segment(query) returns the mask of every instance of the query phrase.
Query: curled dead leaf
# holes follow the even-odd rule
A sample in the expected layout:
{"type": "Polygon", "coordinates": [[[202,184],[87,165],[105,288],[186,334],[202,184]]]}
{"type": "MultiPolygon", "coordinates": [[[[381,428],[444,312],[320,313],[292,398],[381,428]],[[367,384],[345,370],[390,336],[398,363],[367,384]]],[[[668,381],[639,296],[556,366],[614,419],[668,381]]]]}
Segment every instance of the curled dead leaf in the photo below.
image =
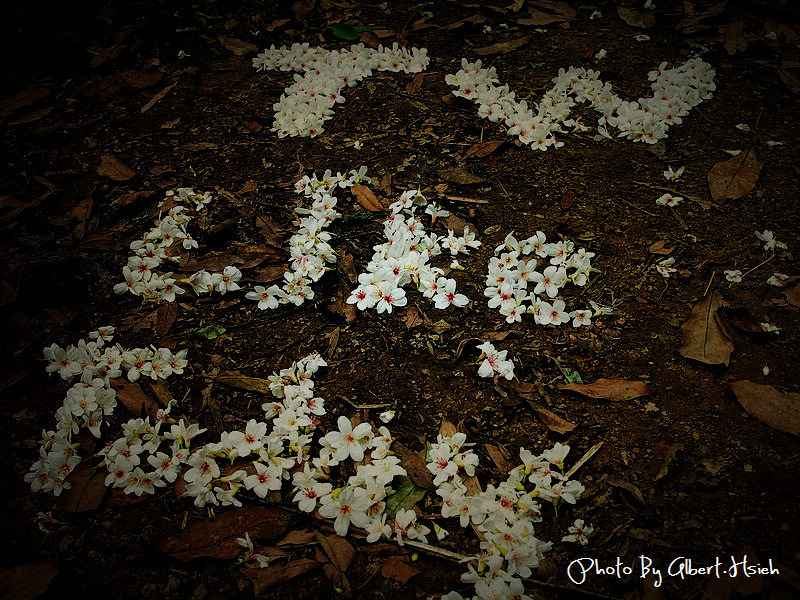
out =
{"type": "Polygon", "coordinates": [[[443,180],[451,183],[467,185],[483,183],[485,180],[482,178],[455,166],[454,168],[442,169],[437,170],[437,175],[443,180]]]}
{"type": "Polygon", "coordinates": [[[723,364],[728,365],[734,348],[732,340],[718,313],[720,308],[728,306],[719,292],[714,291],[693,307],[691,314],[681,327],[683,338],[681,346],[678,350],[681,355],[708,364],[723,364]]]}
{"type": "Polygon", "coordinates": [[[729,384],[739,402],[749,414],[774,429],[800,436],[800,394],[794,393],[782,392],[769,385],[758,384],[748,380],[741,380],[729,384]]]}
{"type": "Polygon", "coordinates": [[[107,490],[105,479],[108,473],[103,469],[94,470],[85,462],[80,462],[67,478],[71,488],[63,492],[59,499],[59,507],[69,512],[82,512],[97,509],[101,504],[106,494],[107,490]]]}
{"type": "Polygon", "coordinates": [[[492,140],[484,142],[480,142],[472,145],[465,153],[461,159],[465,159],[473,157],[482,158],[488,156],[503,144],[505,140],[501,139],[499,140],[492,140]]]}
{"type": "Polygon", "coordinates": [[[605,399],[613,401],[619,401],[628,400],[645,395],[649,392],[649,388],[646,383],[639,381],[631,381],[622,379],[614,378],[605,379],[601,378],[590,384],[580,384],[572,383],[559,386],[559,389],[573,391],[589,397],[605,399]]]}
{"type": "Polygon", "coordinates": [[[228,37],[219,35],[218,39],[224,47],[238,56],[242,56],[250,52],[256,52],[260,49],[255,44],[249,43],[236,38],[228,37]]]}
{"type": "Polygon", "coordinates": [[[51,581],[59,571],[59,567],[51,563],[31,563],[0,570],[0,597],[4,600],[32,600],[39,597],[47,591],[51,581]]]}
{"type": "Polygon", "coordinates": [[[798,285],[793,288],[787,291],[782,292],[786,297],[787,302],[792,305],[796,307],[800,307],[800,285],[798,285]]]}
{"type": "Polygon", "coordinates": [[[117,395],[117,400],[135,417],[155,416],[160,407],[149,395],[145,393],[140,384],[135,382],[129,382],[121,377],[116,379],[111,380],[111,384],[117,395]]]}

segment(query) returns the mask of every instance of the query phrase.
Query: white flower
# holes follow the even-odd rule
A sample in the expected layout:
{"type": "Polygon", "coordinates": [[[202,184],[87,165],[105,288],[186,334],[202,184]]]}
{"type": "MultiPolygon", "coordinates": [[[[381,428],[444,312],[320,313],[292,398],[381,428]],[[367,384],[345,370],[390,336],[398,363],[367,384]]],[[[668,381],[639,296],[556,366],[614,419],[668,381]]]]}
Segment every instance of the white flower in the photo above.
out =
{"type": "Polygon", "coordinates": [[[567,542],[576,542],[582,545],[588,545],[588,537],[595,529],[590,525],[585,525],[583,519],[576,519],[573,525],[568,528],[570,535],[562,537],[562,541],[567,542]]]}
{"type": "Polygon", "coordinates": [[[660,198],[656,199],[656,204],[659,205],[671,207],[677,206],[683,199],[682,197],[678,196],[674,196],[668,193],[664,193],[660,198]]]}
{"type": "Polygon", "coordinates": [[[351,523],[357,527],[363,528],[367,527],[370,521],[367,511],[370,503],[365,494],[356,494],[356,490],[362,488],[355,488],[348,486],[335,495],[327,495],[322,498],[322,504],[319,508],[320,515],[326,518],[335,518],[334,529],[339,536],[345,537],[351,523]]]}
{"type": "Polygon", "coordinates": [[[654,266],[658,273],[662,275],[665,278],[669,278],[671,274],[678,270],[674,268],[670,265],[674,265],[675,260],[672,256],[661,260],[654,265],[654,266]]]}
{"type": "Polygon", "coordinates": [[[679,167],[677,170],[673,170],[669,165],[667,170],[662,173],[667,181],[678,181],[682,176],[685,170],[684,166],[679,167]]]}
{"type": "Polygon", "coordinates": [[[784,285],[790,278],[788,275],[775,272],[767,281],[768,284],[778,287],[783,287],[784,285]]]}
{"type": "Polygon", "coordinates": [[[726,280],[733,283],[737,283],[742,281],[742,272],[739,270],[724,270],[726,280]]]}

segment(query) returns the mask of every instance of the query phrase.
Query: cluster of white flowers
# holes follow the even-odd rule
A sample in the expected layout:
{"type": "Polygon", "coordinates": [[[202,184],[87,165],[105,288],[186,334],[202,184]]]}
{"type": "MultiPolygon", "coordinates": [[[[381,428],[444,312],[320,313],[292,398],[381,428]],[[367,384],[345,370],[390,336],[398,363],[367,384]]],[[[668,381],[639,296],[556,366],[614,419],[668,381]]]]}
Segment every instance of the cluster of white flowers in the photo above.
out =
{"type": "Polygon", "coordinates": [[[572,108],[578,103],[588,102],[601,116],[598,120],[598,135],[595,139],[611,138],[606,126],[616,127],[620,132],[617,136],[653,144],[665,137],[669,126],[679,124],[694,106],[711,97],[716,87],[713,80],[715,75],[709,64],[698,58],[693,58],[677,68],[666,69],[667,62],[648,74],[654,94],[649,98],[642,98],[634,102],[624,101],[613,93],[611,84],[600,81],[598,72],[581,68],[560,69],[558,76],[553,79],[555,86],[545,94],[537,105],[529,107],[526,101],[517,99],[507,84],[500,87],[495,68],[483,68],[481,60],[471,63],[462,58],[462,68],[455,74],[448,74],[445,79],[448,84],[457,88],[452,94],[477,102],[479,116],[494,122],[503,121],[508,128],[507,135],[516,136],[523,143],[539,150],[563,146],[553,134],[566,132],[564,128],[583,131],[587,129],[576,119],[569,118],[572,108]]]}
{"type": "Polygon", "coordinates": [[[386,71],[412,73],[420,72],[427,68],[429,61],[427,50],[414,48],[410,50],[398,47],[397,42],[390,49],[380,46],[376,49],[368,48],[361,44],[351,46],[350,49],[328,50],[303,44],[295,43],[289,48],[272,46],[253,59],[253,66],[260,71],[267,70],[298,71],[304,73],[294,75],[295,82],[285,90],[279,101],[272,106],[276,114],[272,129],[281,137],[291,136],[314,137],[323,132],[323,122],[332,118],[335,104],[345,102],[342,93],[345,87],[352,87],[375,71],[386,71]]]}
{"type": "Polygon", "coordinates": [[[441,254],[445,248],[454,256],[460,253],[468,254],[471,248],[478,248],[482,243],[475,238],[475,234],[465,227],[462,236],[458,236],[449,228],[447,237],[440,237],[433,233],[428,234],[416,212],[418,206],[425,207],[425,212],[434,218],[450,215],[435,203],[428,203],[425,197],[417,190],[410,190],[403,193],[400,199],[390,205],[391,214],[384,222],[385,243],[374,246],[374,253],[365,273],[358,275],[359,285],[346,301],[361,310],[375,308],[378,313],[387,312],[391,314],[393,307],[406,306],[407,300],[403,287],[413,282],[424,297],[431,299],[437,308],[444,309],[451,305],[463,308],[469,301],[466,296],[456,292],[456,281],[443,276],[443,269],[430,265],[430,259],[441,254]]]}
{"type": "MultiPolygon", "coordinates": [[[[482,533],[481,553],[477,558],[477,567],[469,565],[468,572],[462,575],[462,581],[474,584],[475,599],[523,597],[524,589],[521,578],[528,578],[539,565],[544,553],[552,548],[552,542],[545,542],[535,537],[534,524],[541,521],[539,499],[552,502],[557,509],[562,501],[574,505],[585,489],[582,484],[563,475],[564,462],[570,447],[559,443],[537,457],[524,448],[519,449],[522,464],[511,471],[508,479],[476,495],[470,495],[461,475],[473,476],[478,463],[478,457],[468,447],[465,434],[457,433],[452,436],[439,436],[429,450],[427,467],[434,477],[437,493],[442,499],[441,515],[446,518],[459,518],[462,527],[467,527],[470,523],[482,533]]],[[[464,600],[458,592],[452,592],[444,596],[442,600],[464,600]]]]}
{"type": "MultiPolygon", "coordinates": [[[[192,187],[166,191],[166,196],[159,207],[169,206],[165,216],[160,211],[153,227],[140,239],[132,242],[129,248],[134,252],[123,269],[124,281],[114,285],[114,291],[119,294],[129,292],[148,301],[158,302],[163,301],[172,302],[186,291],[179,286],[172,272],[160,274],[153,271],[167,261],[180,262],[180,254],[176,249],[180,246],[185,250],[197,249],[198,245],[187,230],[187,224],[213,199],[210,193],[196,193],[192,187]]],[[[239,289],[237,282],[242,276],[235,266],[228,266],[220,273],[211,274],[202,269],[183,282],[190,284],[197,294],[210,293],[215,290],[222,294],[239,289]]]]}
{"type": "Polygon", "coordinates": [[[507,350],[497,351],[490,342],[485,342],[477,347],[482,352],[478,359],[481,363],[478,371],[478,375],[485,378],[493,377],[496,374],[505,377],[508,381],[514,378],[514,365],[512,359],[506,359],[507,354],[507,350]]]}
{"type": "Polygon", "coordinates": [[[490,259],[484,294],[489,298],[488,306],[499,310],[509,323],[520,322],[524,313],[533,313],[535,323],[541,325],[559,325],[571,321],[574,327],[590,325],[592,317],[602,313],[585,309],[566,312],[565,302],[557,297],[564,286],[569,282],[581,287],[586,285],[591,268],[590,259],[596,255],[583,249],[576,250],[572,241],[547,242],[544,232],[538,231],[527,239],[518,240],[510,232],[503,243],[495,249],[495,256],[490,259]],[[537,258],[524,258],[533,253],[541,259],[549,258],[549,265],[540,272],[536,270],[539,265],[537,258]],[[532,291],[528,290],[528,283],[535,284],[532,291]]]}
{"type": "Polygon", "coordinates": [[[80,380],[69,389],[61,406],[55,413],[57,421],[55,430],[44,431],[40,447],[40,459],[34,463],[25,478],[34,491],[52,492],[57,496],[71,485],[65,479],[81,461],[71,437],[85,427],[95,437],[100,438],[104,418],[112,414],[117,404],[116,393],[109,380],[122,376],[125,371],[129,380],[134,381],[143,375],[156,379],[182,373],[186,365],[186,349],[174,354],[167,348],[135,348],[127,351],[119,344],[105,345],[113,339],[114,327],[105,326],[89,333],[89,341],[81,339],[76,346],[69,346],[65,349],[54,343],[42,351],[49,362],[47,372],[58,372],[65,381],[80,376],[80,380]]]}
{"type": "Polygon", "coordinates": [[[295,183],[295,191],[313,199],[312,209],[301,207],[294,209],[301,218],[298,232],[292,236],[289,242],[291,263],[291,269],[285,273],[283,287],[273,285],[267,288],[263,286],[254,286],[253,290],[246,294],[247,299],[258,301],[258,308],[262,310],[277,308],[281,304],[291,303],[297,306],[315,297],[310,285],[320,279],[325,272],[327,263],[337,263],[336,253],[330,245],[331,234],[324,229],[342,214],[335,210],[337,199],[334,194],[338,188],[348,188],[363,182],[367,183],[371,180],[366,176],[367,166],[362,166],[344,175],[326,170],[320,179],[314,174],[310,177],[306,175],[295,183]]]}

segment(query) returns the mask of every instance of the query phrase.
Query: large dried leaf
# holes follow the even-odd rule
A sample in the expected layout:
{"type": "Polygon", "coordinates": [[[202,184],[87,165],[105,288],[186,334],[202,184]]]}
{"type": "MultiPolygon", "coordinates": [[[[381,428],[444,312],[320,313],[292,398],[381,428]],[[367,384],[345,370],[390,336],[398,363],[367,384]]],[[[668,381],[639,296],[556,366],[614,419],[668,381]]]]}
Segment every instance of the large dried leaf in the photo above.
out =
{"type": "Polygon", "coordinates": [[[785,84],[789,90],[795,94],[800,95],[800,79],[790,72],[783,68],[779,68],[778,72],[781,79],[785,84]]]}
{"type": "Polygon", "coordinates": [[[54,563],[30,563],[0,570],[0,600],[32,600],[40,596],[47,590],[53,577],[58,573],[59,569],[54,563]]]}
{"type": "Polygon", "coordinates": [[[301,558],[290,561],[287,565],[272,565],[265,568],[245,568],[241,569],[241,573],[254,584],[254,597],[259,597],[267,590],[279,584],[283,583],[308,571],[317,567],[320,563],[314,560],[306,558],[301,558]]]}
{"type": "Polygon", "coordinates": [[[246,42],[236,38],[228,37],[219,35],[218,39],[224,47],[238,56],[242,56],[250,52],[258,52],[259,47],[251,43],[246,42]]]}
{"type": "Polygon", "coordinates": [[[360,184],[355,184],[350,188],[351,192],[355,195],[356,199],[361,206],[367,210],[373,212],[379,212],[387,210],[374,193],[367,187],[360,184]]]}
{"type": "Polygon", "coordinates": [[[168,333],[177,318],[178,314],[179,306],[177,302],[166,302],[165,300],[159,308],[156,315],[156,333],[160,338],[164,338],[168,333]]]}
{"type": "Polygon", "coordinates": [[[316,551],[316,560],[323,564],[323,571],[326,577],[338,588],[342,589],[345,596],[350,598],[351,594],[350,585],[345,573],[355,556],[356,552],[353,546],[344,538],[337,535],[324,536],[317,531],[316,539],[320,546],[316,551]]]}
{"type": "Polygon", "coordinates": [[[444,169],[437,170],[437,175],[443,180],[451,183],[467,185],[483,183],[485,180],[482,178],[457,167],[444,169]]]}
{"type": "Polygon", "coordinates": [[[483,56],[503,54],[509,53],[518,49],[527,44],[530,40],[530,36],[525,36],[523,37],[475,49],[473,52],[478,55],[483,56]]]}
{"type": "Polygon", "coordinates": [[[725,161],[715,164],[708,174],[708,182],[713,200],[721,203],[728,199],[737,199],[752,191],[758,179],[762,165],[758,160],[754,150],[748,149],[737,156],[725,161]]]}
{"type": "Polygon", "coordinates": [[[392,446],[393,451],[401,460],[401,466],[405,469],[408,476],[417,486],[433,491],[437,488],[433,483],[433,478],[430,472],[427,468],[425,460],[422,456],[407,447],[399,441],[395,441],[392,446]]]}
{"type": "Polygon", "coordinates": [[[708,364],[723,364],[728,365],[734,348],[733,342],[718,313],[719,309],[729,305],[722,298],[719,292],[714,291],[695,306],[690,315],[681,327],[683,338],[679,351],[682,356],[708,364]]]}
{"type": "Polygon", "coordinates": [[[244,506],[219,514],[214,520],[204,521],[189,527],[176,536],[168,538],[159,543],[155,549],[168,554],[184,562],[199,557],[211,557],[225,559],[232,559],[242,553],[242,547],[237,543],[237,538],[244,538],[246,531],[252,539],[273,539],[279,537],[287,530],[292,513],[277,507],[244,506]]]}
{"type": "Polygon", "coordinates": [[[633,27],[644,29],[648,28],[654,25],[656,21],[652,13],[645,11],[641,11],[634,8],[621,6],[617,8],[619,16],[629,25],[633,27]]]}
{"type": "Polygon", "coordinates": [[[573,383],[561,385],[559,389],[573,391],[589,397],[605,399],[613,401],[625,401],[645,395],[649,392],[649,387],[644,382],[627,380],[615,378],[599,379],[590,384],[579,384],[573,383]]]}
{"type": "Polygon", "coordinates": [[[744,32],[744,26],[742,20],[738,18],[731,20],[727,27],[724,46],[729,55],[734,55],[737,51],[742,52],[747,48],[747,41],[744,32]]]}
{"type": "Polygon", "coordinates": [[[213,378],[216,381],[232,387],[271,395],[270,384],[269,380],[260,378],[247,376],[235,371],[226,371],[213,378]]]}
{"type": "Polygon", "coordinates": [[[800,307],[800,284],[791,289],[782,293],[786,296],[787,302],[792,305],[796,307],[800,307]]]}
{"type": "Polygon", "coordinates": [[[404,584],[412,577],[420,573],[420,571],[410,565],[408,556],[393,555],[388,558],[380,570],[383,577],[399,582],[400,584],[404,584]]]}
{"type": "Polygon", "coordinates": [[[146,394],[139,383],[129,382],[123,378],[111,379],[111,383],[117,394],[117,400],[135,417],[155,416],[160,407],[148,394],[146,394]]]}
{"type": "Polygon", "coordinates": [[[0,101],[0,117],[5,117],[11,114],[20,108],[27,106],[49,95],[51,88],[42,86],[28,88],[19,92],[0,101]]]}
{"type": "Polygon", "coordinates": [[[739,402],[747,412],[762,422],[775,429],[800,436],[800,394],[794,393],[782,392],[769,385],[758,384],[748,380],[742,380],[729,383],[739,402]]]}
{"type": "Polygon", "coordinates": [[[101,162],[97,169],[97,174],[115,181],[126,181],[134,176],[135,172],[132,170],[119,159],[112,155],[108,154],[101,155],[101,162]]]}
{"type": "Polygon", "coordinates": [[[82,512],[97,509],[101,504],[107,492],[105,481],[108,472],[104,469],[93,470],[87,463],[81,462],[67,478],[72,488],[63,492],[59,500],[59,507],[69,512],[82,512]]]}
{"type": "Polygon", "coordinates": [[[576,428],[576,424],[570,422],[551,411],[540,404],[531,402],[531,408],[539,418],[551,431],[562,434],[572,431],[576,428]]]}
{"type": "Polygon", "coordinates": [[[484,158],[493,152],[504,143],[505,140],[501,139],[499,140],[492,140],[484,142],[481,142],[474,144],[467,150],[462,158],[465,159],[472,157],[484,158]]]}

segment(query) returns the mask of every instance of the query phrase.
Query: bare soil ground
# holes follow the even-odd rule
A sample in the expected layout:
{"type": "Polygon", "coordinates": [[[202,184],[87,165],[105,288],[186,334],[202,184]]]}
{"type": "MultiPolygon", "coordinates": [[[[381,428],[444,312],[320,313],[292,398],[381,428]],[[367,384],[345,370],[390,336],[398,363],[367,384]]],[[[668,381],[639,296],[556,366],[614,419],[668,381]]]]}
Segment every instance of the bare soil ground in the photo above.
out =
{"type": "MultiPolygon", "coordinates": [[[[122,344],[189,348],[190,367],[165,384],[185,414],[209,428],[208,437],[262,415],[260,395],[209,382],[208,375],[231,370],[262,378],[315,350],[330,363],[315,379],[329,411],[323,429],[342,414],[376,422],[377,411],[356,406],[385,403],[398,412],[390,427],[398,440],[416,452],[434,439],[444,418],[465,431],[482,459],[478,477],[484,485],[504,478],[502,461],[493,461],[488,448],[505,450],[514,462],[520,445],[539,452],[557,441],[571,445],[571,462],[600,442],[603,447],[577,473],[588,490],[575,506],[546,512],[539,537],[557,542],[526,591],[533,598],[733,598],[736,594],[788,599],[800,597],[800,444],[796,435],[776,430],[745,412],[728,384],[746,379],[800,393],[800,325],[797,306],[778,288],[765,284],[774,271],[800,276],[800,254],[798,70],[798,14],[791,3],[657,3],[649,42],[638,42],[612,2],[580,7],[573,18],[540,26],[518,24],[539,2],[514,13],[505,3],[320,2],[304,15],[280,3],[90,3],[74,13],[57,12],[41,23],[35,4],[9,9],[3,82],[12,101],[3,103],[0,195],[0,317],[2,323],[1,410],[6,429],[0,459],[4,502],[0,567],[30,566],[28,581],[50,581],[44,598],[249,598],[254,590],[234,560],[203,558],[184,563],[151,549],[158,541],[210,516],[168,489],[133,504],[109,497],[94,511],[70,512],[50,495],[33,495],[24,481],[43,429],[52,428],[66,385],[44,373],[43,346],[73,344],[98,325],[115,325],[122,344]],[[414,291],[400,314],[360,313],[350,322],[335,299],[352,284],[341,270],[325,275],[312,303],[260,313],[242,294],[179,300],[174,324],[166,328],[157,307],[111,292],[130,251],[166,189],[182,186],[211,191],[217,198],[195,228],[202,258],[234,254],[237,242],[261,248],[282,244],[295,229],[293,183],[303,175],[347,169],[367,164],[379,196],[390,199],[416,186],[477,227],[483,246],[461,262],[467,270],[451,274],[472,301],[467,309],[440,312],[414,291]],[[519,48],[482,57],[522,97],[537,101],[562,66],[593,66],[626,99],[648,93],[647,72],[663,62],[679,64],[696,51],[715,68],[717,91],[657,145],[593,141],[591,133],[562,136],[564,148],[540,152],[513,143],[501,126],[479,119],[472,104],[455,100],[443,78],[477,49],[525,36],[530,38],[519,48]],[[392,33],[380,41],[427,48],[432,64],[416,84],[412,75],[379,73],[346,92],[346,100],[316,139],[279,138],[270,131],[275,103],[292,74],[255,71],[248,48],[304,42],[331,48],[349,45],[328,29],[335,22],[381,25],[392,33]],[[510,326],[482,298],[487,264],[493,250],[511,230],[524,237],[540,230],[595,251],[596,281],[566,297],[615,307],[590,328],[535,327],[530,319],[510,326]],[[566,576],[567,564],[580,557],[635,566],[643,555],[663,567],[681,555],[703,565],[744,551],[754,563],[772,561],[781,574],[743,580],[669,576],[658,590],[633,575],[593,576],[576,588],[566,576]],[[730,325],[734,349],[729,366],[704,364],[680,356],[681,328],[693,306],[716,289],[746,319],[778,325],[779,335],[730,325]],[[476,376],[474,347],[463,342],[500,333],[521,381],[533,384],[528,398],[577,426],[566,434],[552,432],[520,394],[476,376]],[[763,166],[752,192],[709,208],[708,172],[732,149],[755,152],[763,166]],[[590,382],[610,376],[646,382],[649,394],[625,402],[593,399],[559,389],[566,381],[556,362],[590,382]],[[574,518],[583,518],[596,529],[587,548],[559,542],[574,518]],[[769,261],[753,232],[768,229],[788,245],[789,255],[769,261]],[[672,250],[677,272],[666,280],[652,268],[660,239],[672,250]],[[119,182],[97,172],[103,155],[114,155],[135,173],[119,182]],[[672,212],[654,204],[663,186],[691,198],[672,212]],[[457,166],[483,180],[471,185],[444,182],[437,172],[457,166]],[[497,139],[505,142],[487,157],[462,159],[471,145],[497,139]],[[211,341],[194,334],[209,323],[225,326],[226,333],[211,341]],[[687,168],[681,183],[667,183],[661,175],[668,165],[687,168]],[[723,270],[755,268],[740,284],[728,285],[723,270]],[[51,513],[57,523],[38,529],[38,513],[51,513]],[[593,57],[602,48],[609,54],[600,64],[593,57]]],[[[402,584],[381,572],[389,557],[408,552],[391,544],[369,545],[355,538],[356,557],[346,574],[356,598],[423,598],[468,588],[458,580],[463,567],[423,552],[412,565],[421,572],[402,584]]],[[[381,238],[380,218],[366,213],[349,194],[342,194],[336,248],[351,254],[360,273],[381,238]]],[[[339,597],[319,568],[266,590],[264,598],[339,597]]],[[[280,277],[288,261],[278,249],[242,276],[248,284],[280,277]]],[[[454,522],[440,547],[467,555],[477,550],[477,539],[454,522]]],[[[297,513],[291,529],[332,532],[331,525],[297,513]]],[[[438,512],[430,496],[417,507],[426,516],[438,512]]],[[[313,545],[292,549],[291,557],[315,556],[313,545]]],[[[107,436],[128,417],[121,408],[107,436]]]]}

